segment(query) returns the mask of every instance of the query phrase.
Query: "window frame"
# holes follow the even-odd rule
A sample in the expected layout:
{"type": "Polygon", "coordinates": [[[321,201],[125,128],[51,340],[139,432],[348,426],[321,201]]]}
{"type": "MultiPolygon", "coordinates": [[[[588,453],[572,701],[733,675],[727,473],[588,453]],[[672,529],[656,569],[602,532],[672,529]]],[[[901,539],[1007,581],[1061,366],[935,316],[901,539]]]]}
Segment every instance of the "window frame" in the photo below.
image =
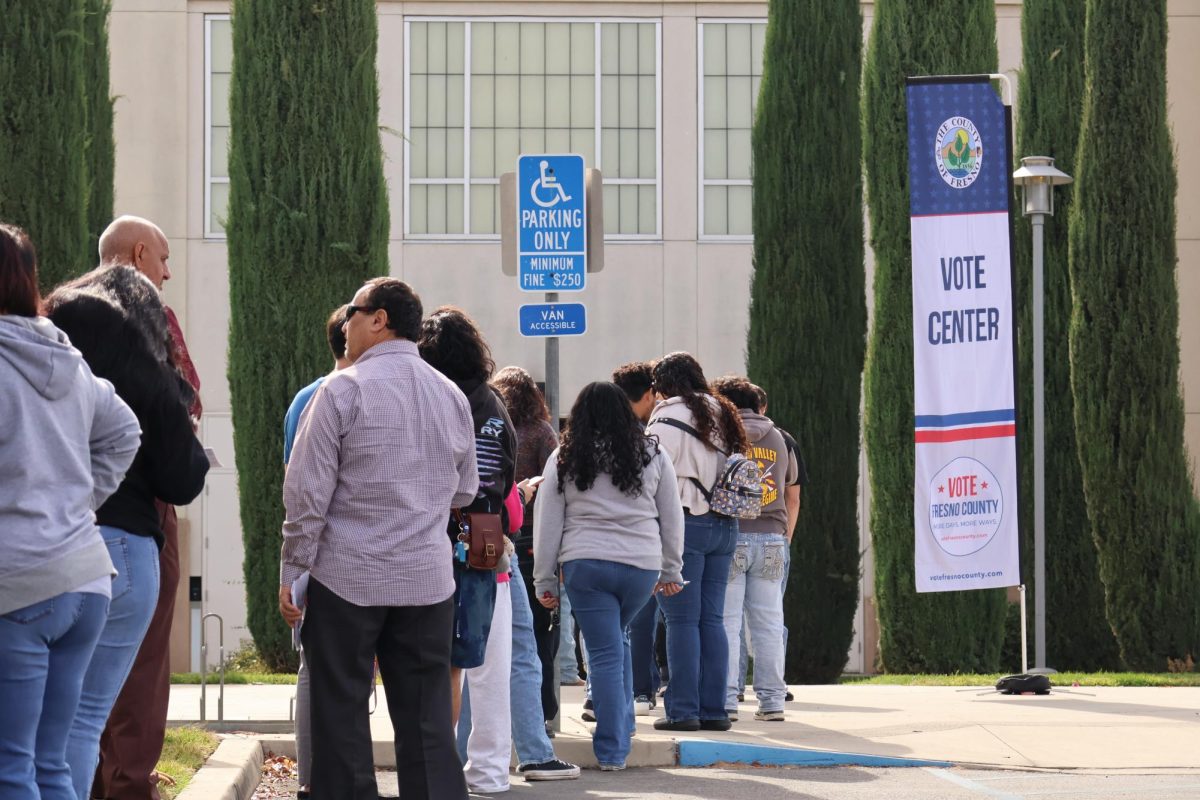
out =
{"type": "Polygon", "coordinates": [[[754,234],[708,234],[705,230],[705,189],[709,186],[753,186],[753,179],[709,179],[705,178],[705,116],[704,29],[706,24],[717,24],[721,25],[740,24],[750,25],[767,23],[767,17],[697,17],[697,100],[698,104],[697,129],[697,240],[705,242],[749,243],[754,241],[754,234]]]}
{"type": "Polygon", "coordinates": [[[203,239],[226,240],[228,234],[222,229],[217,230],[212,228],[212,188],[214,184],[230,184],[230,177],[213,177],[212,169],[212,22],[231,22],[232,15],[228,13],[204,14],[204,157],[203,239]]]}
{"type": "Polygon", "coordinates": [[[663,218],[662,49],[662,21],[661,17],[533,16],[493,16],[406,15],[404,19],[403,114],[403,240],[418,242],[498,242],[502,237],[502,233],[486,234],[470,232],[471,221],[470,192],[472,186],[499,185],[499,178],[471,178],[471,81],[472,23],[592,24],[594,28],[594,153],[598,163],[589,166],[603,170],[602,77],[602,24],[653,24],[655,33],[655,140],[656,178],[604,178],[604,186],[641,186],[654,185],[656,198],[655,232],[646,234],[605,233],[605,242],[662,242],[663,218]],[[412,178],[410,161],[411,137],[411,25],[415,23],[437,22],[464,23],[464,73],[463,178],[412,178]],[[463,218],[464,233],[411,233],[411,185],[462,186],[464,195],[463,218]]]}

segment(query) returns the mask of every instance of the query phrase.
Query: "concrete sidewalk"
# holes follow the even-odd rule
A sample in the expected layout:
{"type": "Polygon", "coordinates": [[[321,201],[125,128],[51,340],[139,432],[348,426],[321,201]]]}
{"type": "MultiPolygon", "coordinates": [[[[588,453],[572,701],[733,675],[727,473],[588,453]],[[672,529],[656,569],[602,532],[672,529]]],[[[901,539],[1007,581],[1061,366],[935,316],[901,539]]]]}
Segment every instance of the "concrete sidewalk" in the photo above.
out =
{"type": "MultiPolygon", "coordinates": [[[[740,719],[728,733],[656,733],[651,723],[662,715],[662,704],[648,717],[640,717],[629,766],[668,766],[678,763],[678,742],[699,741],[748,744],[890,758],[906,758],[996,767],[1157,771],[1200,769],[1200,688],[1086,688],[1057,690],[1047,696],[1004,696],[988,691],[943,687],[835,686],[794,686],[795,701],[787,704],[785,722],[755,722],[752,693],[740,707],[740,719]]],[[[246,722],[246,730],[286,728],[293,686],[228,686],[225,698],[225,720],[246,722]],[[275,726],[255,726],[254,721],[275,721],[275,726]]],[[[585,766],[595,765],[590,739],[591,725],[581,720],[583,689],[563,687],[563,731],[553,740],[560,756],[585,766]]],[[[169,716],[178,722],[199,720],[199,686],[173,685],[169,716]]],[[[377,760],[382,765],[391,748],[392,731],[382,687],[371,723],[377,760]]],[[[216,687],[208,687],[209,721],[217,717],[216,687]]],[[[287,736],[274,736],[275,752],[287,753],[290,744],[287,736]]]]}

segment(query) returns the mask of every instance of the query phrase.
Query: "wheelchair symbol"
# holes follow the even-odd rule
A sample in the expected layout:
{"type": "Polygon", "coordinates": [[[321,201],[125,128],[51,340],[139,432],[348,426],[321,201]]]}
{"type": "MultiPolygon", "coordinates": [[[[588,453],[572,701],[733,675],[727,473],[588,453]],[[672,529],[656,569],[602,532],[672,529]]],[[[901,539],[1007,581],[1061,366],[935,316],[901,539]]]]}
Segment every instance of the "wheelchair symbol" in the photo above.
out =
{"type": "Polygon", "coordinates": [[[540,165],[540,177],[531,184],[531,198],[536,205],[545,208],[550,208],[561,202],[566,202],[571,200],[555,176],[553,171],[546,160],[541,160],[540,165]],[[549,200],[543,200],[539,195],[540,190],[546,190],[555,192],[549,200]]]}

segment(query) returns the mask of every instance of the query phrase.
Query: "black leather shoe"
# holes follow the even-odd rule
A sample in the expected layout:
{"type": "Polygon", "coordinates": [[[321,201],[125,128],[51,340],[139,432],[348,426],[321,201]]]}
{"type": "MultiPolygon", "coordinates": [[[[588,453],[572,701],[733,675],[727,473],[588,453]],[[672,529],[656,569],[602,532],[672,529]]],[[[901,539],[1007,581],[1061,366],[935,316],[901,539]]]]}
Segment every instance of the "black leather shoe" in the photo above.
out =
{"type": "Polygon", "coordinates": [[[654,721],[654,728],[657,730],[680,731],[698,731],[701,727],[701,722],[697,719],[671,720],[664,718],[654,721]]]}

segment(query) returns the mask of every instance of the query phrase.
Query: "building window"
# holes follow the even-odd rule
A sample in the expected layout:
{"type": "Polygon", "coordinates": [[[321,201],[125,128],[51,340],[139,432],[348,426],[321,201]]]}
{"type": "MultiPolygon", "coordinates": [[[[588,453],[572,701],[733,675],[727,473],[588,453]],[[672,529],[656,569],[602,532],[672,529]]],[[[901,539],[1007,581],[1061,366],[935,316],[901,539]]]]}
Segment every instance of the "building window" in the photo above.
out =
{"type": "Polygon", "coordinates": [[[575,152],[604,173],[605,231],[612,237],[657,238],[660,227],[660,31],[659,22],[483,19],[461,20],[409,19],[406,24],[406,235],[415,238],[495,238],[499,232],[499,176],[514,169],[519,153],[575,152]]]}
{"type": "Polygon", "coordinates": [[[752,172],[751,133],[763,69],[763,52],[766,24],[764,20],[703,20],[699,25],[698,61],[701,90],[701,132],[699,152],[700,187],[699,222],[702,238],[747,239],[752,236],[752,172]]]}
{"type": "Polygon", "coordinates": [[[225,238],[223,222],[228,209],[229,187],[228,153],[230,128],[229,98],[232,64],[232,29],[229,15],[206,15],[205,20],[205,165],[204,232],[205,238],[225,238]]]}

